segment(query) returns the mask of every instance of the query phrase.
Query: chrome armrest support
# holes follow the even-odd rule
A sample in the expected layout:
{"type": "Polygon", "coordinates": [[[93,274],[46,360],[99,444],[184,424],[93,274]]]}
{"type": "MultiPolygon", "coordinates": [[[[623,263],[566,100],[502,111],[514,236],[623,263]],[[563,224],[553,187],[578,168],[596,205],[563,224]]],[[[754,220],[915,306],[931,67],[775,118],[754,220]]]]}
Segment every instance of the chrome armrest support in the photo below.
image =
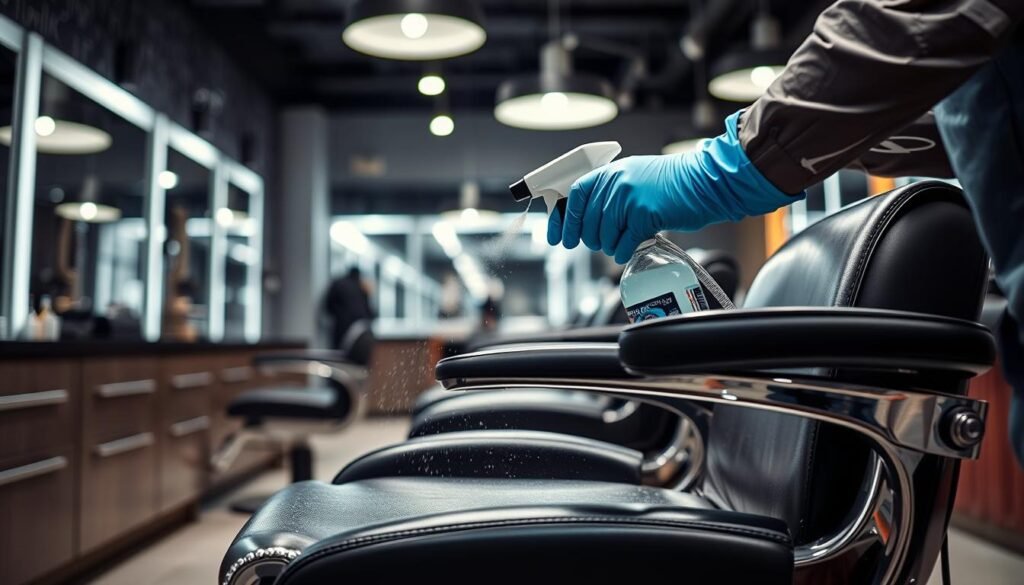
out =
{"type": "Polygon", "coordinates": [[[678,412],[685,407],[680,401],[712,402],[792,414],[851,428],[879,443],[945,457],[976,458],[979,451],[987,403],[964,397],[917,390],[881,389],[822,380],[707,374],[629,379],[609,379],[518,377],[512,376],[444,379],[440,381],[448,390],[499,390],[509,388],[541,387],[602,393],[656,404],[678,412]],[[951,432],[962,415],[976,422],[969,436],[951,432]],[[945,438],[957,435],[966,440],[960,446],[945,438]]]}

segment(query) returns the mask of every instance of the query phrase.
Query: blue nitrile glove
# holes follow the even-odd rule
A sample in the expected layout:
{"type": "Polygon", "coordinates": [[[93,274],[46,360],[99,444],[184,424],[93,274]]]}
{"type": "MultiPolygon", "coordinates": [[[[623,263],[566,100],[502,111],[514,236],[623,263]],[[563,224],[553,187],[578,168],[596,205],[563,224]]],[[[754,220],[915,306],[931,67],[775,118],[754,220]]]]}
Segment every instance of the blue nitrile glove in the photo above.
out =
{"type": "Polygon", "coordinates": [[[548,241],[552,246],[562,242],[567,249],[575,248],[581,240],[590,249],[603,251],[621,264],[626,263],[638,245],[662,230],[695,231],[713,223],[738,220],[748,216],[763,214],[802,199],[805,193],[794,196],[785,194],[768,181],[749,160],[738,140],[737,123],[740,111],[726,118],[726,133],[707,142],[699,152],[658,156],[634,156],[616,161],[590,172],[576,181],[570,189],[564,221],[559,212],[551,213],[548,226],[548,241]]]}

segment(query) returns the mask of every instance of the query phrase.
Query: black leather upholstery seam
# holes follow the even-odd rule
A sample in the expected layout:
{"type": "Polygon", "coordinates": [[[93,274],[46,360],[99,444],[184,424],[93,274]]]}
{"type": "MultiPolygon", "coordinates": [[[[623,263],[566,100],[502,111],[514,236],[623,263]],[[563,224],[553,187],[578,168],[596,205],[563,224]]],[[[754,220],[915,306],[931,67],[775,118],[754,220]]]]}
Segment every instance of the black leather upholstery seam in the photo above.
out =
{"type": "Polygon", "coordinates": [[[803,512],[800,517],[800,522],[797,528],[798,533],[795,537],[800,542],[809,528],[809,520],[812,515],[811,504],[811,494],[813,485],[812,480],[819,433],[822,423],[818,421],[813,421],[811,428],[811,436],[809,454],[805,469],[804,485],[805,487],[803,497],[803,512]]]}
{"type": "Polygon", "coordinates": [[[607,516],[557,517],[461,523],[353,538],[317,551],[307,556],[301,556],[288,566],[288,572],[324,557],[358,548],[412,537],[461,531],[505,527],[551,524],[612,524],[662,527],[707,530],[754,537],[771,541],[783,545],[791,546],[791,538],[777,532],[724,525],[717,523],[646,519],[632,519],[625,521],[621,517],[607,516]]]}
{"type": "Polygon", "coordinates": [[[893,216],[902,209],[904,205],[912,196],[922,192],[922,190],[907,189],[898,195],[895,201],[888,207],[879,220],[872,228],[866,239],[864,248],[859,255],[857,264],[851,277],[851,288],[848,299],[843,299],[843,291],[840,291],[840,296],[836,305],[853,307],[859,292],[868,258],[872,255],[877,245],[878,235],[881,230],[888,226],[893,216]]]}

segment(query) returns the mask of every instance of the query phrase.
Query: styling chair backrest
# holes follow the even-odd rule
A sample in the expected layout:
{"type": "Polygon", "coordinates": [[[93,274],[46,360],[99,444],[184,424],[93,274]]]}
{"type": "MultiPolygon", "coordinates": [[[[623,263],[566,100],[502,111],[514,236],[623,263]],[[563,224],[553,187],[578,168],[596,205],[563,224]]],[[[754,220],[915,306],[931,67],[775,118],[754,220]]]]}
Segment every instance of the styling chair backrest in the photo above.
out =
{"type": "MultiPolygon", "coordinates": [[[[914,184],[853,204],[798,233],[764,264],[746,295],[745,308],[784,306],[824,306],[892,309],[977,320],[986,283],[987,259],[960,190],[936,180],[914,184]]],[[[787,520],[796,544],[806,543],[832,533],[844,520],[868,471],[871,452],[852,432],[839,427],[789,415],[719,405],[716,409],[709,437],[704,493],[721,507],[787,520]]],[[[897,374],[820,369],[796,373],[824,376],[834,380],[898,388],[912,381],[897,374]]],[[[965,392],[965,381],[948,377],[916,378],[914,384],[957,394],[965,392]]],[[[936,461],[938,477],[955,477],[958,461],[936,461]]]]}

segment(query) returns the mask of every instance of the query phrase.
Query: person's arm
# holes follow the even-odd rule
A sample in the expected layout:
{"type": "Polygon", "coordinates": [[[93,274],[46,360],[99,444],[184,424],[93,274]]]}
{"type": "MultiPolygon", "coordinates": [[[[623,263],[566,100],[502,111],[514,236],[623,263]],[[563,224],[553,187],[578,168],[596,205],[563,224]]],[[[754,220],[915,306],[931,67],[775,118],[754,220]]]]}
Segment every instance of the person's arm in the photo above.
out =
{"type": "Polygon", "coordinates": [[[924,151],[903,152],[933,142],[938,150],[937,133],[921,136],[911,129],[904,130],[987,62],[1024,16],[1024,1],[1012,0],[840,0],[821,13],[810,36],[793,55],[781,77],[739,118],[739,141],[750,160],[770,182],[786,193],[797,193],[857,160],[866,169],[884,174],[934,174],[943,168],[944,153],[934,158],[924,151]]]}

